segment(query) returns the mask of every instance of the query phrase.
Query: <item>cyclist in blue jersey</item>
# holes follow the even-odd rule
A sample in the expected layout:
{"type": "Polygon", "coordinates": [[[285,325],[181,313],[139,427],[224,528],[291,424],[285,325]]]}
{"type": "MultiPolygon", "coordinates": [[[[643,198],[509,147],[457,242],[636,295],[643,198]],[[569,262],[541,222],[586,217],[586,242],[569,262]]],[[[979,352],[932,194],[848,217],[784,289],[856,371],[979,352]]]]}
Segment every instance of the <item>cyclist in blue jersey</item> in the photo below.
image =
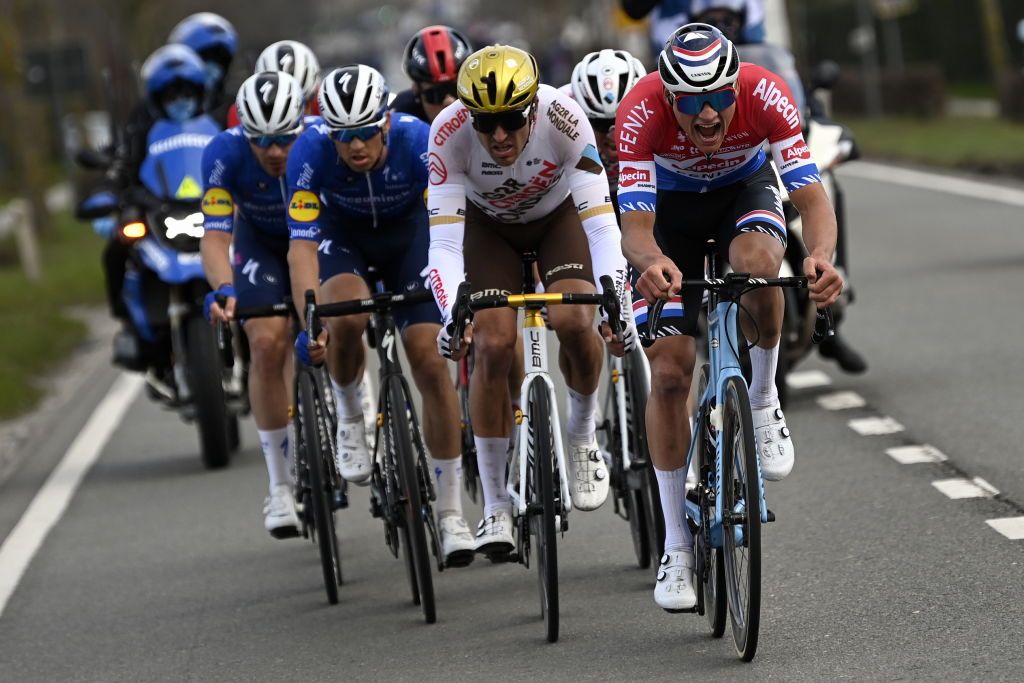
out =
{"type": "MultiPolygon", "coordinates": [[[[332,70],[321,83],[319,102],[323,122],[308,129],[297,142],[288,161],[288,220],[291,242],[288,257],[294,295],[299,301],[307,289],[318,291],[318,301],[328,302],[368,297],[367,268],[373,266],[389,291],[412,291],[423,287],[429,240],[427,215],[424,199],[428,178],[426,162],[429,126],[414,117],[387,111],[388,89],[380,72],[362,64],[332,70]]],[[[445,361],[436,353],[436,338],[441,325],[437,308],[430,302],[393,311],[416,383],[423,397],[425,438],[436,477],[438,525],[445,561],[450,565],[471,561],[475,545],[461,509],[461,448],[459,408],[445,361]]],[[[347,316],[329,319],[324,335],[311,346],[304,330],[295,343],[300,354],[307,352],[314,363],[326,358],[335,389],[339,414],[337,466],[342,476],[354,483],[364,483],[372,473],[358,391],[365,359],[361,340],[368,316],[347,316]]]]}
{"type": "MultiPolygon", "coordinates": [[[[290,289],[287,259],[289,241],[285,210],[286,193],[285,172],[289,151],[303,129],[304,99],[302,87],[295,78],[284,72],[260,72],[246,79],[236,98],[241,124],[217,135],[204,150],[203,160],[205,233],[201,242],[203,263],[211,289],[204,307],[211,321],[233,320],[235,308],[282,302],[290,289]],[[225,298],[223,309],[215,298],[225,298]],[[233,263],[228,255],[233,244],[233,263]]],[[[264,506],[265,528],[277,539],[299,534],[289,461],[288,414],[291,367],[289,319],[267,318],[244,321],[251,354],[249,389],[251,405],[269,475],[269,495],[264,506]]]]}

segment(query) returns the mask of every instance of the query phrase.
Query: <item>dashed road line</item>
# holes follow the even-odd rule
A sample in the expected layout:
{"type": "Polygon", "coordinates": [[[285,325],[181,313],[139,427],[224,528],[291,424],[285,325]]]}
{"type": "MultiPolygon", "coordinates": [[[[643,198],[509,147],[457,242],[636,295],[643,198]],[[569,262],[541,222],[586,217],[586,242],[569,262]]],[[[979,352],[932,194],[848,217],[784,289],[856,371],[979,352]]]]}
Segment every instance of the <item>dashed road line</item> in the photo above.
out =
{"type": "Polygon", "coordinates": [[[1010,540],[1024,540],[1024,516],[1000,518],[986,520],[986,524],[1010,540]]]}
{"type": "Polygon", "coordinates": [[[796,389],[805,389],[831,385],[832,379],[824,372],[819,370],[810,370],[812,371],[791,372],[786,377],[786,381],[789,388],[796,389]]]}
{"type": "Polygon", "coordinates": [[[841,391],[824,395],[817,398],[818,405],[824,409],[832,411],[844,410],[862,407],[866,405],[865,399],[855,392],[851,391],[841,391]]]}
{"type": "Polygon", "coordinates": [[[884,416],[875,416],[871,417],[853,419],[848,421],[848,426],[862,436],[875,436],[892,434],[904,431],[904,426],[893,418],[884,416]]]}
{"type": "Polygon", "coordinates": [[[937,463],[948,460],[947,456],[938,449],[930,445],[924,444],[922,445],[913,445],[889,448],[885,452],[896,461],[901,464],[937,463]]]}
{"type": "Polygon", "coordinates": [[[964,478],[955,478],[933,481],[932,485],[938,490],[949,498],[955,500],[971,498],[991,498],[1000,492],[982,479],[976,477],[972,480],[964,478]]]}

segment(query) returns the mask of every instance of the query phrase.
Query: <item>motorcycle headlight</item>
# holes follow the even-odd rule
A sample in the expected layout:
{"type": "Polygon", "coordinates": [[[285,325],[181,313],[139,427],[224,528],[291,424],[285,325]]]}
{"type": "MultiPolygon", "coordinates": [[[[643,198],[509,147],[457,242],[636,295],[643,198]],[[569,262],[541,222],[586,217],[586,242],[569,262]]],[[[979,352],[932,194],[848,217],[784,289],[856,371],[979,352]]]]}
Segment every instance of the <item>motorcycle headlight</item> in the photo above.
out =
{"type": "Polygon", "coordinates": [[[200,212],[195,212],[183,218],[178,218],[171,216],[164,217],[164,226],[166,230],[166,237],[171,240],[180,235],[196,238],[201,238],[204,234],[204,215],[200,212]]]}

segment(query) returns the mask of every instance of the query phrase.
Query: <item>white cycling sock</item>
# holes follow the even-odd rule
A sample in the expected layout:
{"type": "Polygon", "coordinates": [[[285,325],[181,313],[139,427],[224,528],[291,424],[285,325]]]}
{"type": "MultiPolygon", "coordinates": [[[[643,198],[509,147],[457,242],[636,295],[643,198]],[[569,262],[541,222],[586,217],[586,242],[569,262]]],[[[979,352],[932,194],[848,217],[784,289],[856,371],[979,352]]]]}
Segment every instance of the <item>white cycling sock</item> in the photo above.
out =
{"type": "Polygon", "coordinates": [[[596,431],[595,414],[597,404],[598,392],[596,391],[590,394],[581,394],[567,387],[569,399],[568,419],[566,425],[566,431],[571,440],[582,440],[589,439],[596,431]]]}
{"type": "Polygon", "coordinates": [[[289,460],[289,430],[287,426],[276,430],[257,430],[269,477],[269,487],[271,491],[279,484],[292,484],[289,460]]]}
{"type": "Polygon", "coordinates": [[[680,468],[676,470],[666,471],[655,468],[666,531],[665,546],[665,552],[691,551],[693,547],[693,537],[686,520],[685,511],[685,490],[686,468],[680,468]]]}
{"type": "Polygon", "coordinates": [[[343,421],[350,420],[363,414],[361,402],[361,380],[357,379],[347,385],[342,385],[335,381],[332,376],[331,381],[335,396],[338,412],[339,419],[343,421]]]}
{"type": "Polygon", "coordinates": [[[462,517],[461,490],[463,471],[461,456],[457,456],[453,459],[447,460],[431,458],[434,470],[436,491],[436,502],[435,506],[438,516],[454,513],[462,517]]]}
{"type": "Polygon", "coordinates": [[[775,383],[776,371],[779,349],[778,342],[772,349],[764,349],[756,345],[749,349],[752,379],[749,389],[751,409],[759,409],[773,406],[778,400],[777,388],[775,383]]]}
{"type": "Polygon", "coordinates": [[[508,437],[485,438],[475,436],[474,440],[477,452],[477,463],[483,491],[485,517],[491,516],[500,510],[510,511],[510,498],[506,488],[506,477],[507,451],[509,441],[508,437]]]}

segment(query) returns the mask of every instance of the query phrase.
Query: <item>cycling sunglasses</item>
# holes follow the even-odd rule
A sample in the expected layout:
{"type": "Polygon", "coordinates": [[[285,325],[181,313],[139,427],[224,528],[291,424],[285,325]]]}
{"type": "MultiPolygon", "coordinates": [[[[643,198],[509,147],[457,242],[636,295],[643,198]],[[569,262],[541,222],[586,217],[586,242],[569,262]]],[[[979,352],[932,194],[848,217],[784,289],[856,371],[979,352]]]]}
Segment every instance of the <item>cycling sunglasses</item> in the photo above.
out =
{"type": "Polygon", "coordinates": [[[477,113],[472,115],[472,125],[475,130],[486,135],[493,134],[499,126],[506,132],[514,132],[524,127],[529,121],[530,106],[525,108],[497,113],[477,113]]]}
{"type": "Polygon", "coordinates": [[[382,132],[384,123],[382,121],[372,125],[358,128],[350,128],[334,130],[330,131],[330,136],[333,140],[344,143],[349,143],[356,139],[363,141],[367,141],[375,137],[382,132]]]}
{"type": "Polygon", "coordinates": [[[421,86],[417,93],[423,102],[433,105],[441,105],[448,96],[455,98],[457,95],[457,89],[455,81],[433,85],[421,86]]]}
{"type": "Polygon", "coordinates": [[[675,95],[675,105],[678,111],[686,115],[694,116],[699,114],[706,104],[711,106],[716,112],[720,112],[732,105],[736,102],[736,90],[730,87],[705,93],[675,95]]]}
{"type": "Polygon", "coordinates": [[[288,147],[294,143],[300,135],[297,133],[291,133],[287,134],[247,136],[248,140],[253,144],[262,149],[267,149],[275,145],[283,148],[288,147]]]}

